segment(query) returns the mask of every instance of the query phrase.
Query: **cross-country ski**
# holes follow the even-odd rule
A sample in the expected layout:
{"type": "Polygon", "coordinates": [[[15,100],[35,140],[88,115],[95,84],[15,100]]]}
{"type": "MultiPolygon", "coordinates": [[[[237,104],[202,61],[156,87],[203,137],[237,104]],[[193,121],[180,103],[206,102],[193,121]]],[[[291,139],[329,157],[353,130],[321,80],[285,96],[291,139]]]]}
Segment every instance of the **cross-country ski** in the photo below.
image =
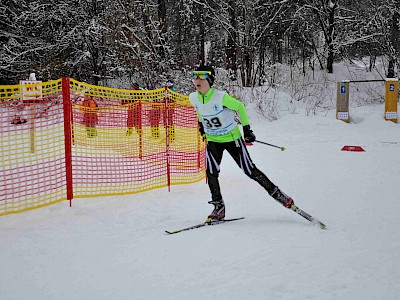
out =
{"type": "Polygon", "coordinates": [[[174,234],[202,227],[207,226],[212,226],[228,222],[230,222],[244,219],[246,217],[240,217],[238,218],[226,219],[214,222],[209,223],[207,222],[200,223],[192,226],[187,227],[172,231],[166,231],[168,230],[164,231],[169,234],[174,234]]]}

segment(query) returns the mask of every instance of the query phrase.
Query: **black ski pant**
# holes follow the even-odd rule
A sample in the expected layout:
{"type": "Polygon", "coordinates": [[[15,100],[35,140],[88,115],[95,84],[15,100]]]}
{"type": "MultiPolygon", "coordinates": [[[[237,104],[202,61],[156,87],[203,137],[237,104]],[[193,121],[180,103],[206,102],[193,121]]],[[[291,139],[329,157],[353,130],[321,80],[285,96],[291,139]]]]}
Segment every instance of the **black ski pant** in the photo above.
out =
{"type": "Polygon", "coordinates": [[[222,201],[222,196],[218,179],[220,170],[220,165],[223,156],[223,152],[227,150],[237,164],[247,176],[256,181],[277,201],[284,205],[288,204],[291,199],[287,195],[280,191],[278,187],[272,183],[266,175],[258,169],[252,161],[242,138],[241,138],[231,142],[218,143],[216,142],[208,141],[206,152],[206,172],[208,183],[213,201],[222,201]]]}

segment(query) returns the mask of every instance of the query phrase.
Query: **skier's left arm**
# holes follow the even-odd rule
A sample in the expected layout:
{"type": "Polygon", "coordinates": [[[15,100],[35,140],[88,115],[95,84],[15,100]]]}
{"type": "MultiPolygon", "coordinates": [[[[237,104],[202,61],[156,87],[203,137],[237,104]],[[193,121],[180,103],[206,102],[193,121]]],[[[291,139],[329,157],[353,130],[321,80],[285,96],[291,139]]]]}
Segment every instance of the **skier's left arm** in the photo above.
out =
{"type": "Polygon", "coordinates": [[[232,97],[227,94],[226,93],[223,97],[222,102],[223,106],[224,106],[232,110],[237,112],[239,115],[242,125],[245,126],[249,124],[249,122],[246,108],[243,103],[232,97]]]}
{"type": "Polygon", "coordinates": [[[250,143],[254,142],[256,138],[253,132],[250,128],[247,112],[246,108],[243,103],[232,97],[227,94],[225,94],[222,100],[223,106],[224,106],[238,113],[243,127],[243,132],[245,141],[250,143]]]}

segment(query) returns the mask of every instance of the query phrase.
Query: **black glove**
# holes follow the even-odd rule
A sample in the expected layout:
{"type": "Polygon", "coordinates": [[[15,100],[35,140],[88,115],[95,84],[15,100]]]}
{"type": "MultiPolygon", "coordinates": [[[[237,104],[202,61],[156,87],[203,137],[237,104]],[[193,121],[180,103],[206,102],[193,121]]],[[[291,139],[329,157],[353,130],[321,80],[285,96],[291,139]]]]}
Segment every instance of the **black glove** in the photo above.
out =
{"type": "Polygon", "coordinates": [[[244,138],[245,142],[250,143],[255,142],[256,138],[253,132],[250,128],[250,125],[245,125],[247,126],[243,126],[244,138]]]}
{"type": "Polygon", "coordinates": [[[205,138],[205,133],[204,128],[202,122],[198,122],[199,126],[199,127],[198,129],[202,137],[203,137],[203,142],[205,138]]]}

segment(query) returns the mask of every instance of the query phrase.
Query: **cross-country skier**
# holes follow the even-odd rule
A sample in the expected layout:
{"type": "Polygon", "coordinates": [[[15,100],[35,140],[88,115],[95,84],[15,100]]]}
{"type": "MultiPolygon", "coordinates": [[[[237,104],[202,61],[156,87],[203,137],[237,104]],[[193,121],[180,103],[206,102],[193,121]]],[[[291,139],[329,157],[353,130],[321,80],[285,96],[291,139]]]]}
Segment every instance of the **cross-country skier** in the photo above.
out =
{"type": "Polygon", "coordinates": [[[197,91],[190,94],[189,99],[191,103],[195,108],[199,121],[199,130],[202,136],[205,136],[207,140],[206,159],[206,172],[212,200],[207,202],[215,206],[212,212],[205,222],[210,223],[217,222],[224,219],[225,215],[225,206],[221,192],[218,178],[220,170],[220,165],[224,150],[227,150],[244,173],[252,179],[258,182],[269,194],[273,198],[285,207],[289,208],[294,207],[294,203],[292,199],[280,190],[276,185],[271,182],[265,174],[258,169],[252,161],[244,143],[241,132],[235,119],[235,111],[239,114],[243,128],[244,136],[244,140],[250,143],[255,141],[255,136],[253,132],[250,128],[247,112],[245,106],[239,101],[225,93],[212,87],[215,79],[215,72],[213,68],[209,66],[201,65],[193,71],[193,82],[197,91]]]}

